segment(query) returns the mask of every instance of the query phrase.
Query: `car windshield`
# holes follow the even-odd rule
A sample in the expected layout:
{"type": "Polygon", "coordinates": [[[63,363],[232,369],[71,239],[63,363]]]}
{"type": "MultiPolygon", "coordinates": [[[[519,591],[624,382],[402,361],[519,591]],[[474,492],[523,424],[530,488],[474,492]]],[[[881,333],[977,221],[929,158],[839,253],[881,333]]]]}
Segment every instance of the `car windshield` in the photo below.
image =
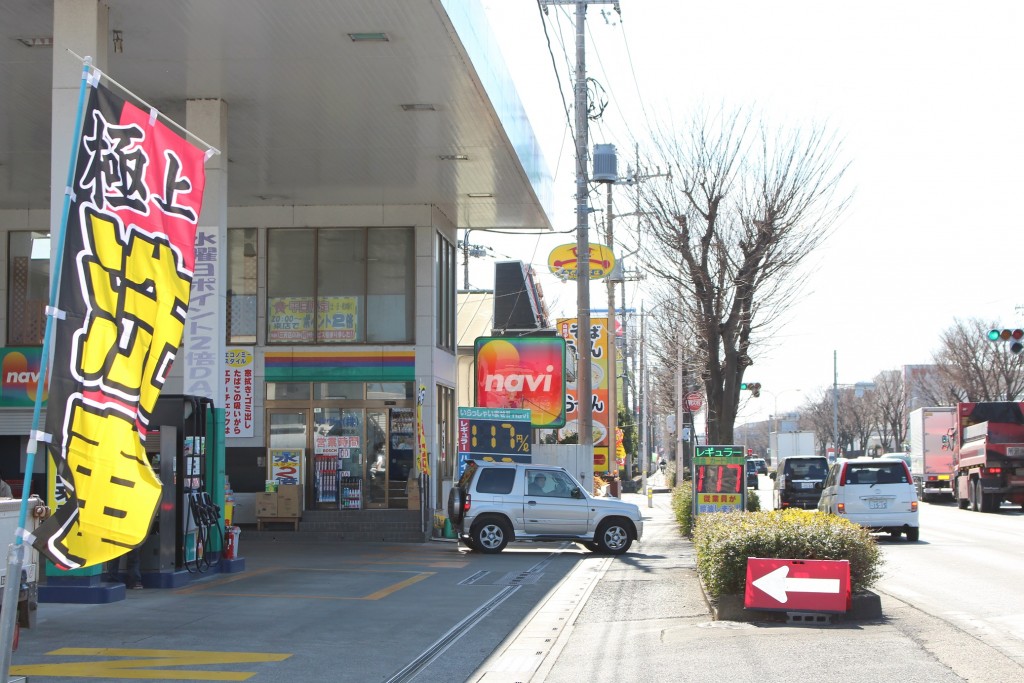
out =
{"type": "Polygon", "coordinates": [[[469,486],[474,474],[479,467],[479,466],[474,460],[469,460],[466,465],[466,468],[459,481],[459,485],[465,488],[469,486]]]}
{"type": "Polygon", "coordinates": [[[904,464],[900,462],[892,462],[890,463],[851,463],[846,470],[846,484],[878,484],[909,483],[904,464]]]}
{"type": "Polygon", "coordinates": [[[820,459],[790,459],[786,460],[785,470],[787,475],[793,479],[805,479],[824,480],[827,472],[827,468],[824,457],[820,459]]]}

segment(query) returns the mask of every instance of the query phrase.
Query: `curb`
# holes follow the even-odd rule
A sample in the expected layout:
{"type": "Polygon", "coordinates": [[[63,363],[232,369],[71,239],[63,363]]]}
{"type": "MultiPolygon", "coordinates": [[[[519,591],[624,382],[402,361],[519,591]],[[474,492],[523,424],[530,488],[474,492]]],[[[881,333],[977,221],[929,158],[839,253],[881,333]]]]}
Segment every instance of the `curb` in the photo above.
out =
{"type": "MultiPolygon", "coordinates": [[[[716,599],[710,598],[701,580],[700,584],[705,601],[715,621],[759,622],[787,622],[787,611],[754,610],[744,608],[744,595],[734,594],[720,596],[716,599]]],[[[880,595],[868,590],[855,592],[851,598],[851,607],[847,612],[839,614],[830,614],[833,620],[847,622],[876,621],[883,618],[880,595]]]]}

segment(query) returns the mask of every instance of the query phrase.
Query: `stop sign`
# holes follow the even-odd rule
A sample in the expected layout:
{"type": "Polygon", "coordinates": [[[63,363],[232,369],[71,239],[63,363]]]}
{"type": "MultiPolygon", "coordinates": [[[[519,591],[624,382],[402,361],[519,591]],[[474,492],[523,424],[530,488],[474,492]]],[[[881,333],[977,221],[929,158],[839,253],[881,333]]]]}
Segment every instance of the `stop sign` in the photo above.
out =
{"type": "Polygon", "coordinates": [[[687,408],[692,412],[697,412],[703,407],[703,395],[697,392],[690,392],[685,398],[687,408]]]}

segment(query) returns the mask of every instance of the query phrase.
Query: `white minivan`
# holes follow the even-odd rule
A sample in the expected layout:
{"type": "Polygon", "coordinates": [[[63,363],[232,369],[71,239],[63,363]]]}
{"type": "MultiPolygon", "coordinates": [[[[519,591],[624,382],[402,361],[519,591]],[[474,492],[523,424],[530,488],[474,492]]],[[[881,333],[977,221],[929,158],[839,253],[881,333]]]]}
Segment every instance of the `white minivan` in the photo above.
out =
{"type": "Polygon", "coordinates": [[[876,458],[840,459],[831,465],[818,505],[819,511],[844,517],[872,531],[888,532],[894,540],[905,534],[908,541],[915,542],[919,540],[919,503],[916,489],[906,462],[902,459],[891,457],[876,458]]]}

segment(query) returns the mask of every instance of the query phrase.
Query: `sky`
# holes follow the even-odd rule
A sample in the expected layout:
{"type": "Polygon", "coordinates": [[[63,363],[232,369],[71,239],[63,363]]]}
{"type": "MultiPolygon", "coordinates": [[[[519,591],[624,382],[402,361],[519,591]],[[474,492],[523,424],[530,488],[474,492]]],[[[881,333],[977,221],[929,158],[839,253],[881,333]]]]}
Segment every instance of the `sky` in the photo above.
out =
{"type": "MultiPolygon", "coordinates": [[[[762,398],[743,401],[737,424],[793,409],[832,385],[836,370],[840,385],[870,380],[881,371],[932,362],[941,334],[958,319],[977,318],[1006,327],[1024,324],[1024,300],[1019,291],[1024,262],[1020,200],[1024,179],[1024,4],[1017,1],[871,0],[844,4],[805,0],[717,0],[703,3],[674,0],[621,0],[621,17],[607,4],[590,4],[587,14],[586,75],[600,83],[608,103],[600,120],[590,124],[589,142],[616,144],[620,177],[632,162],[634,142],[665,121],[686,122],[699,107],[754,108],[776,127],[824,125],[842,139],[841,156],[851,164],[844,181],[853,201],[829,240],[809,257],[801,297],[763,347],[755,350],[744,381],[762,383],[762,398]]],[[[571,232],[575,225],[575,161],[563,100],[571,105],[575,62],[574,7],[552,5],[543,20],[534,0],[482,0],[555,180],[554,230],[571,232]]],[[[485,289],[493,286],[493,259],[524,259],[534,264],[554,317],[573,317],[576,310],[576,284],[548,276],[547,255],[556,245],[576,242],[574,232],[526,238],[472,231],[469,243],[487,247],[492,258],[471,258],[469,285],[485,289]]],[[[633,249],[636,219],[615,219],[617,255],[633,249]]],[[[641,283],[627,283],[626,307],[655,306],[641,283]]],[[[632,210],[628,188],[614,188],[616,214],[632,210]]],[[[604,283],[591,286],[591,309],[608,307],[604,283]]],[[[590,223],[591,242],[600,237],[601,210],[590,223]]],[[[594,208],[605,208],[603,191],[594,208]]]]}

